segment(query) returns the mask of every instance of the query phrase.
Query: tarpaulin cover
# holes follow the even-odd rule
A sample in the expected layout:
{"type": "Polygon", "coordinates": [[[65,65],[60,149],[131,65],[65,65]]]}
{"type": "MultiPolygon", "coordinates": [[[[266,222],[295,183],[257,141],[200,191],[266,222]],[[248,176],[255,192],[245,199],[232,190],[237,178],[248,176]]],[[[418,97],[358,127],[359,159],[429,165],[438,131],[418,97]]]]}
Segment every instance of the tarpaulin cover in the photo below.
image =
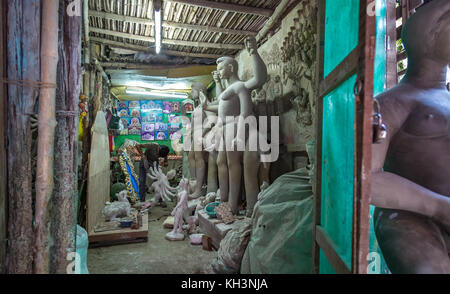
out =
{"type": "Polygon", "coordinates": [[[251,232],[250,241],[244,254],[241,266],[241,274],[282,274],[286,273],[297,274],[305,274],[312,273],[313,207],[314,203],[312,187],[307,168],[303,168],[281,176],[270,186],[260,194],[261,197],[255,206],[253,216],[253,227],[251,232]]]}

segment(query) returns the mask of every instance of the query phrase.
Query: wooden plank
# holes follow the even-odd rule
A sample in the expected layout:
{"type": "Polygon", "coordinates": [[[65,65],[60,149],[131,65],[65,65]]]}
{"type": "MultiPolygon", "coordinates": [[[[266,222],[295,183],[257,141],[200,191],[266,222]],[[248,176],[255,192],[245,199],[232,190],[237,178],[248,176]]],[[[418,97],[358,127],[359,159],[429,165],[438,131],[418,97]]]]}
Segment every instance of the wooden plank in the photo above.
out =
{"type": "Polygon", "coordinates": [[[118,241],[125,242],[130,242],[134,240],[140,241],[138,239],[147,239],[148,235],[148,213],[144,214],[142,219],[143,223],[142,227],[138,229],[134,230],[129,228],[125,228],[109,231],[100,232],[96,232],[92,231],[89,235],[89,243],[106,243],[118,241]]]}
{"type": "Polygon", "coordinates": [[[274,12],[270,9],[261,8],[235,4],[219,2],[200,0],[169,0],[167,1],[175,3],[188,5],[201,7],[205,8],[216,9],[224,11],[228,11],[247,14],[255,15],[259,15],[269,18],[274,12]]]}
{"type": "Polygon", "coordinates": [[[315,91],[316,96],[315,117],[315,132],[316,136],[315,149],[314,184],[313,182],[314,196],[314,208],[313,245],[312,253],[313,259],[313,273],[319,274],[320,254],[320,249],[319,244],[315,241],[317,237],[316,227],[321,224],[321,203],[322,163],[322,142],[323,138],[322,134],[323,130],[323,99],[317,99],[320,97],[319,86],[323,80],[324,70],[324,44],[325,22],[325,0],[318,0],[318,18],[317,22],[318,34],[318,38],[316,48],[317,67],[315,91]]]}
{"type": "MultiPolygon", "coordinates": [[[[108,45],[112,47],[122,48],[137,51],[146,52],[150,52],[155,53],[154,48],[150,47],[143,46],[131,44],[123,42],[114,41],[106,39],[94,37],[91,37],[91,42],[96,43],[108,45]]],[[[172,56],[188,57],[197,58],[204,58],[217,59],[223,55],[212,54],[200,53],[195,53],[185,52],[170,50],[162,50],[161,54],[172,56]]],[[[122,64],[124,63],[119,63],[122,64]]]]}
{"type": "MultiPolygon", "coordinates": [[[[200,25],[177,22],[163,21],[162,23],[162,27],[171,28],[178,28],[211,32],[239,35],[256,36],[258,32],[243,30],[238,30],[212,26],[204,25],[200,25]]],[[[144,18],[127,16],[113,13],[102,12],[94,10],[89,10],[89,16],[97,17],[105,19],[109,19],[113,20],[138,24],[152,26],[154,25],[154,20],[144,18]]]]}
{"type": "MultiPolygon", "coordinates": [[[[6,153],[6,129],[5,127],[7,123],[6,104],[7,99],[6,94],[6,84],[0,81],[0,274],[6,273],[6,238],[7,234],[6,225],[6,215],[7,211],[6,207],[7,203],[6,201],[7,185],[7,168],[6,164],[7,160],[6,153]]],[[[6,1],[2,1],[0,4],[0,48],[0,79],[4,78],[6,71],[6,52],[5,48],[6,12],[5,14],[6,1]]]]}
{"type": "Polygon", "coordinates": [[[329,74],[324,80],[320,82],[319,89],[319,97],[321,98],[325,96],[354,74],[356,72],[361,52],[361,46],[359,45],[329,74]]]}
{"type": "Polygon", "coordinates": [[[316,238],[315,240],[318,244],[322,250],[322,251],[332,266],[338,274],[351,274],[351,272],[342,259],[337,253],[338,248],[323,227],[319,226],[315,227],[316,234],[316,238]]]}
{"type": "MultiPolygon", "coordinates": [[[[238,44],[230,44],[214,43],[202,42],[190,41],[167,39],[163,39],[162,42],[164,44],[180,46],[196,47],[205,48],[227,49],[232,50],[239,50],[244,49],[244,45],[238,44]]],[[[148,42],[153,43],[155,42],[155,38],[153,37],[144,36],[126,33],[108,30],[90,27],[90,31],[94,33],[109,35],[122,38],[148,42]]]]}
{"type": "Polygon", "coordinates": [[[365,8],[361,6],[360,21],[360,29],[364,34],[359,41],[362,45],[358,69],[358,79],[363,80],[362,91],[355,96],[356,104],[356,134],[355,173],[356,177],[354,194],[352,244],[352,273],[357,274],[367,273],[369,246],[369,224],[370,218],[369,207],[371,166],[372,134],[373,128],[372,123],[373,113],[374,69],[376,37],[375,33],[376,23],[376,18],[365,13],[365,8]]]}

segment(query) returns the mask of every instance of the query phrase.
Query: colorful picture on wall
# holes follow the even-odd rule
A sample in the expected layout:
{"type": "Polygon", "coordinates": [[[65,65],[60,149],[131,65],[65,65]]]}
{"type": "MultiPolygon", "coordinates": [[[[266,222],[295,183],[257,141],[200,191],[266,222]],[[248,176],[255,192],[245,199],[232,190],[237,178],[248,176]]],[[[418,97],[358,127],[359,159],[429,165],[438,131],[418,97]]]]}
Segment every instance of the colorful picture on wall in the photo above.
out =
{"type": "Polygon", "coordinates": [[[155,130],[155,124],[153,123],[142,123],[142,130],[143,134],[145,132],[154,132],[155,130]]]}
{"type": "Polygon", "coordinates": [[[157,133],[156,131],[156,135],[155,137],[157,138],[154,138],[158,141],[164,141],[168,140],[167,132],[162,131],[158,131],[157,133]]]}
{"type": "Polygon", "coordinates": [[[181,124],[179,123],[169,123],[168,126],[168,130],[171,131],[177,131],[181,129],[181,124]]]}
{"type": "Polygon", "coordinates": [[[169,114],[168,117],[168,122],[171,123],[180,123],[181,121],[181,117],[179,115],[175,114],[169,114]]]}
{"type": "Polygon", "coordinates": [[[142,132],[142,137],[140,138],[144,141],[154,141],[155,139],[155,133],[153,132],[142,132]]]}
{"type": "Polygon", "coordinates": [[[134,118],[130,118],[130,122],[129,127],[134,127],[138,126],[140,130],[141,126],[141,123],[140,118],[136,117],[132,117],[134,118]]]}
{"type": "Polygon", "coordinates": [[[192,103],[188,102],[188,103],[183,104],[183,109],[185,113],[192,113],[194,110],[194,103],[192,103]]]}
{"type": "Polygon", "coordinates": [[[126,117],[122,117],[121,119],[120,117],[119,128],[120,129],[128,129],[128,127],[130,123],[130,118],[126,117]]]}
{"type": "Polygon", "coordinates": [[[158,109],[156,103],[155,105],[154,101],[148,100],[142,100],[141,103],[141,109],[144,110],[156,110],[158,109]]]}
{"type": "Polygon", "coordinates": [[[164,131],[164,132],[168,130],[168,125],[165,123],[155,123],[155,131],[164,131]]]}
{"type": "Polygon", "coordinates": [[[128,135],[141,135],[141,127],[139,126],[135,126],[131,127],[131,125],[128,130],[128,135]]]}
{"type": "Polygon", "coordinates": [[[141,116],[140,109],[129,109],[130,117],[139,117],[141,116]]]}
{"type": "Polygon", "coordinates": [[[181,106],[180,102],[172,102],[172,113],[181,113],[181,106]]]}
{"type": "Polygon", "coordinates": [[[168,114],[173,112],[172,107],[172,102],[166,101],[164,101],[163,104],[163,113],[168,114]]]}
{"type": "Polygon", "coordinates": [[[119,109],[118,112],[118,116],[121,117],[129,117],[129,112],[127,108],[122,108],[124,109],[119,109]]]}
{"type": "Polygon", "coordinates": [[[136,108],[140,109],[141,108],[140,101],[129,101],[128,109],[129,108],[136,108]]]}
{"type": "Polygon", "coordinates": [[[169,131],[169,136],[170,140],[180,140],[182,137],[182,133],[179,131],[171,131],[170,133],[169,131]]]}
{"type": "Polygon", "coordinates": [[[128,101],[118,101],[117,104],[117,108],[119,109],[128,108],[128,101]]]}

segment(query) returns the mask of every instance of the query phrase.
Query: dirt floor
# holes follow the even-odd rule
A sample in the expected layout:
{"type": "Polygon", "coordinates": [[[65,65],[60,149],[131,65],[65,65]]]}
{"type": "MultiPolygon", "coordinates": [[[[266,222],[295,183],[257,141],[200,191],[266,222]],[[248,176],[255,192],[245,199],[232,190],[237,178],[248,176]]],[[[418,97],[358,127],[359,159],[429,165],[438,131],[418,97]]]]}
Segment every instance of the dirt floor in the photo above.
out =
{"type": "Polygon", "coordinates": [[[176,203],[168,203],[167,208],[163,208],[158,205],[152,209],[149,215],[149,228],[148,241],[145,243],[141,243],[118,245],[108,247],[92,248],[88,250],[87,260],[88,268],[90,274],[193,274],[200,273],[204,266],[208,265],[217,254],[215,251],[207,251],[203,250],[201,245],[197,246],[191,245],[188,237],[183,241],[166,241],[165,234],[171,230],[163,228],[163,222],[170,214],[176,203]]]}

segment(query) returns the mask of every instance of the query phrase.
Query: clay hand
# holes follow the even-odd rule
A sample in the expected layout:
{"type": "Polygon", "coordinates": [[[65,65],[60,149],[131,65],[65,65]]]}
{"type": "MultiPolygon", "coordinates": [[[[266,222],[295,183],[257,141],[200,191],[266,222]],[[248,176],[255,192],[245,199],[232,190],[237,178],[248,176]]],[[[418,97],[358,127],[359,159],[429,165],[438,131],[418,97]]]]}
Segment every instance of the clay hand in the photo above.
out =
{"type": "Polygon", "coordinates": [[[248,37],[245,42],[245,46],[250,56],[254,54],[257,50],[257,45],[256,38],[254,37],[248,37]]]}
{"type": "Polygon", "coordinates": [[[218,71],[213,71],[215,72],[212,72],[213,79],[215,82],[216,83],[220,83],[220,79],[218,71]]]}
{"type": "Polygon", "coordinates": [[[175,211],[174,209],[171,213],[171,216],[175,216],[175,211]]]}
{"type": "Polygon", "coordinates": [[[207,105],[207,98],[203,92],[200,92],[199,94],[199,98],[202,109],[205,109],[207,105]]]}

